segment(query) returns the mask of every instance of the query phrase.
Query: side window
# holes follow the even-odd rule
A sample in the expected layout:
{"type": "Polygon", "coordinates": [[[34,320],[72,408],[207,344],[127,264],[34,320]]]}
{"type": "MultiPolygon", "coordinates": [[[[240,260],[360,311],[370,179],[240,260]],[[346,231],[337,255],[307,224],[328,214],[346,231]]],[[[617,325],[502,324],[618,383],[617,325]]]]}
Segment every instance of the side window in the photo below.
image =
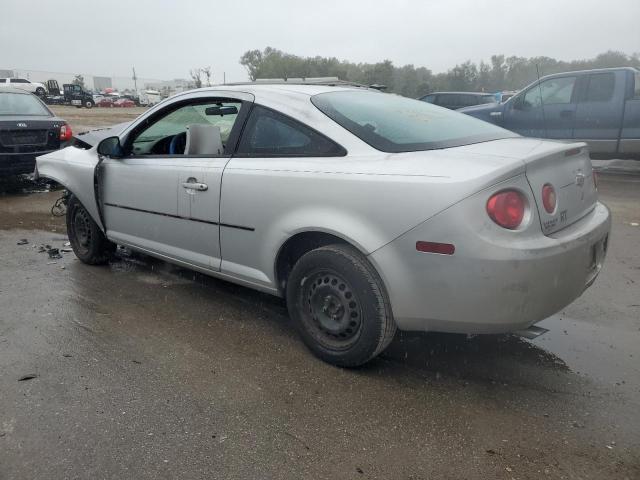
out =
{"type": "Polygon", "coordinates": [[[10,83],[29,83],[29,81],[25,79],[13,78],[11,78],[10,81],[10,83]]]}
{"type": "Polygon", "coordinates": [[[540,107],[543,103],[544,105],[559,104],[566,104],[571,103],[572,96],[576,80],[576,77],[561,77],[546,80],[528,90],[524,95],[523,104],[524,107],[532,108],[540,107]]]}
{"type": "Polygon", "coordinates": [[[461,95],[461,101],[458,106],[459,108],[476,105],[479,103],[479,96],[471,95],[461,95]]]}
{"type": "Polygon", "coordinates": [[[238,117],[238,113],[242,107],[242,101],[226,100],[211,100],[192,102],[171,110],[140,131],[134,134],[134,138],[130,142],[129,152],[134,155],[205,155],[214,156],[226,154],[227,143],[232,129],[238,117]]]}
{"type": "Polygon", "coordinates": [[[297,121],[267,108],[255,105],[244,129],[237,153],[244,156],[263,157],[296,156],[300,157],[341,156],[346,154],[343,148],[319,133],[297,121]]]}
{"type": "Polygon", "coordinates": [[[594,74],[589,76],[587,90],[584,102],[599,102],[612,100],[613,96],[615,83],[615,77],[614,73],[602,73],[600,74],[594,74]]]}
{"type": "Polygon", "coordinates": [[[451,105],[452,102],[451,95],[441,94],[439,95],[438,95],[435,101],[435,105],[441,106],[447,108],[451,105]]]}
{"type": "Polygon", "coordinates": [[[432,94],[431,95],[427,95],[421,98],[421,100],[426,102],[429,103],[434,103],[435,101],[436,96],[432,94]]]}
{"type": "Polygon", "coordinates": [[[640,99],[640,73],[636,73],[634,76],[635,85],[634,88],[634,99],[640,99]]]}

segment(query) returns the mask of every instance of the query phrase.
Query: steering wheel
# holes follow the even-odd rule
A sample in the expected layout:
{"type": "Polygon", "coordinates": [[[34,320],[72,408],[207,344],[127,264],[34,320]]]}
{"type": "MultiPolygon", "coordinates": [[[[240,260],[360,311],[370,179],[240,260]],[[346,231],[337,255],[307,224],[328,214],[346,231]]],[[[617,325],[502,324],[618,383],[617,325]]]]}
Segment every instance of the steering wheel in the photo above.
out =
{"type": "Polygon", "coordinates": [[[169,154],[174,155],[178,154],[179,155],[184,153],[186,146],[186,132],[183,132],[173,136],[169,145],[169,154]]]}

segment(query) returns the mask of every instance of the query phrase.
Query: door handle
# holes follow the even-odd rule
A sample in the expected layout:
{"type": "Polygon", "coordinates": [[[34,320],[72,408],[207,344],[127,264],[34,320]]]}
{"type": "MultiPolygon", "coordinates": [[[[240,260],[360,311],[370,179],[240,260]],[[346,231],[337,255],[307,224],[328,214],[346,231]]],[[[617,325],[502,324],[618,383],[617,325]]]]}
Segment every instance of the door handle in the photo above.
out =
{"type": "Polygon", "coordinates": [[[193,182],[183,182],[182,185],[183,188],[188,189],[199,191],[205,191],[208,189],[208,185],[203,183],[193,182]]]}

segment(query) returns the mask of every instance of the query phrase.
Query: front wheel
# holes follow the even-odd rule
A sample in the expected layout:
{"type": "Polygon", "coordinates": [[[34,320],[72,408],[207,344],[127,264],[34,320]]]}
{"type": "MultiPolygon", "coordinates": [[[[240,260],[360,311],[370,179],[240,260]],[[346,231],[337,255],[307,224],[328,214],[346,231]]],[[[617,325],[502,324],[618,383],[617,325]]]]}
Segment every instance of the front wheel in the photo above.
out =
{"type": "Polygon", "coordinates": [[[94,102],[90,100],[86,100],[85,103],[85,107],[88,109],[90,109],[94,107],[94,102]]]}
{"type": "Polygon", "coordinates": [[[44,97],[46,93],[45,89],[41,87],[38,87],[35,92],[37,96],[42,97],[44,97]]]}
{"type": "Polygon", "coordinates": [[[315,249],[302,256],[295,265],[288,279],[286,296],[288,309],[305,344],[317,356],[328,363],[345,367],[355,367],[364,364],[382,352],[392,340],[396,330],[389,303],[380,277],[364,256],[352,246],[337,244],[315,249]]]}
{"type": "Polygon", "coordinates": [[[116,245],[109,241],[89,214],[85,208],[75,196],[71,195],[67,204],[66,222],[67,226],[67,232],[71,246],[76,256],[84,263],[94,265],[106,263],[111,255],[116,249],[116,245]]]}

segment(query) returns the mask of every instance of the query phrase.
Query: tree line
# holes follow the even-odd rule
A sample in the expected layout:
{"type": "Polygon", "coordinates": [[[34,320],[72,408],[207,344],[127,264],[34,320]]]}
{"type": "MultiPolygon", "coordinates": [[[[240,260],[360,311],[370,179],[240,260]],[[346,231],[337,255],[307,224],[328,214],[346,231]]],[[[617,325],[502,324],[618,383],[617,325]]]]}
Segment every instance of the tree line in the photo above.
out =
{"type": "Polygon", "coordinates": [[[246,68],[251,81],[262,78],[285,78],[336,77],[340,79],[367,85],[378,84],[386,85],[388,91],[415,98],[434,91],[475,91],[494,92],[504,90],[519,90],[536,79],[539,71],[540,76],[561,72],[597,68],[631,66],[640,69],[640,52],[630,55],[615,51],[607,51],[591,59],[567,61],[558,60],[548,57],[534,57],[528,58],[515,56],[493,55],[489,62],[476,63],[469,61],[457,65],[446,72],[436,74],[426,67],[417,67],[412,64],[397,67],[389,59],[376,63],[356,63],[340,60],[334,57],[303,57],[287,53],[271,47],[261,50],[249,50],[242,55],[240,63],[246,68]]]}

